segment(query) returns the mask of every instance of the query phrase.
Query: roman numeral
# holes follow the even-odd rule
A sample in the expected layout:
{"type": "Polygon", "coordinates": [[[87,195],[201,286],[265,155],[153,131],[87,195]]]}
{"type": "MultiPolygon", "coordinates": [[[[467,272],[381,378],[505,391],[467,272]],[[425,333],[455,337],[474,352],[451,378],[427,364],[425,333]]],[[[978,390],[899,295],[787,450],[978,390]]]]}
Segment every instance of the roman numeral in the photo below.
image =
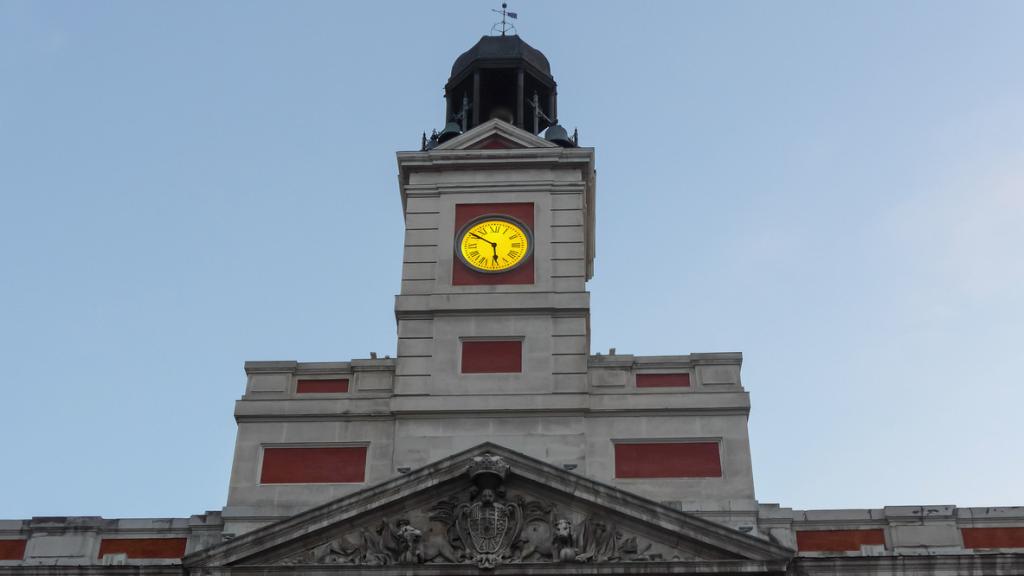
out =
{"type": "Polygon", "coordinates": [[[521,247],[521,243],[517,242],[515,242],[510,245],[514,248],[519,248],[521,247]]]}
{"type": "Polygon", "coordinates": [[[468,243],[467,246],[470,249],[476,249],[477,247],[477,243],[473,242],[475,243],[468,243]]]}
{"type": "Polygon", "coordinates": [[[508,253],[509,258],[516,258],[521,253],[518,251],[514,250],[510,250],[508,253]]]}
{"type": "Polygon", "coordinates": [[[472,258],[476,258],[480,255],[479,252],[480,251],[474,250],[468,254],[472,258]]]}

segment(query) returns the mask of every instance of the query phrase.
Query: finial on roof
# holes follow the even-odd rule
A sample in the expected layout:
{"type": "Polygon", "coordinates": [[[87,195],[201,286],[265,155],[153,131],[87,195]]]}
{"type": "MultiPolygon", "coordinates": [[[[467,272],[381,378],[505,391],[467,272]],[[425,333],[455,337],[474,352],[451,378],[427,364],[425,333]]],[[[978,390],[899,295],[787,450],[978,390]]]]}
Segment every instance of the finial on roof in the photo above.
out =
{"type": "Polygon", "coordinates": [[[502,15],[502,19],[500,23],[496,23],[492,26],[491,33],[499,32],[501,36],[505,36],[510,33],[517,36],[517,32],[515,28],[511,23],[507,22],[507,18],[514,20],[518,18],[518,13],[507,11],[507,3],[502,2],[501,9],[502,10],[492,9],[492,12],[499,13],[502,15]]]}

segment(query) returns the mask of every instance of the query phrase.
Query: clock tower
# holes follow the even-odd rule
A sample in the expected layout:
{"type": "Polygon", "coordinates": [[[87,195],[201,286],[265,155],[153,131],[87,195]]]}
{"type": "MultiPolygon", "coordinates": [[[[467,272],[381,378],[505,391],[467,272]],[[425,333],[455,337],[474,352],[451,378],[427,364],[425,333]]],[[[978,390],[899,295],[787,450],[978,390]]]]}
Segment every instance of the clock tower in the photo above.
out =
{"type": "Polygon", "coordinates": [[[449,119],[444,133],[427,141],[422,151],[398,153],[399,178],[406,228],[401,291],[396,300],[398,339],[395,379],[396,459],[414,468],[485,440],[510,441],[535,456],[583,466],[586,433],[578,416],[567,416],[586,392],[589,345],[589,295],[585,286],[593,271],[595,187],[594,149],[577,146],[555,122],[555,84],[545,57],[517,36],[488,36],[457,59],[446,87],[449,119]],[[442,415],[462,430],[458,436],[438,424],[442,415]]]}

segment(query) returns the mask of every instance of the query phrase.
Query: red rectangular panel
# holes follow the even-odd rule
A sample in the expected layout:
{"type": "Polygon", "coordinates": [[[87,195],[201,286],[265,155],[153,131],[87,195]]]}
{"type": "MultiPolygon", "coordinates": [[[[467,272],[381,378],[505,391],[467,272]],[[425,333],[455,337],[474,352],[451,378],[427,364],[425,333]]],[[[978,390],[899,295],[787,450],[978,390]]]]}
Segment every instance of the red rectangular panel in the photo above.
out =
{"type": "Polygon", "coordinates": [[[16,540],[0,540],[0,560],[23,560],[27,541],[23,539],[16,540]]]}
{"type": "MultiPolygon", "coordinates": [[[[512,271],[501,273],[483,273],[470,269],[457,258],[453,256],[453,285],[533,284],[535,280],[533,255],[530,255],[521,265],[512,271]]],[[[486,215],[498,215],[509,216],[525,224],[532,232],[534,228],[534,203],[490,203],[486,204],[456,204],[454,230],[452,230],[453,238],[468,223],[475,218],[486,215]]]]}
{"type": "Polygon", "coordinates": [[[265,448],[264,452],[260,482],[264,484],[283,483],[340,483],[363,482],[365,478],[366,445],[356,447],[295,447],[265,448]]]}
{"type": "Polygon", "coordinates": [[[639,388],[652,387],[690,387],[690,377],[688,373],[673,373],[669,374],[636,374],[636,386],[639,388]]]}
{"type": "Polygon", "coordinates": [[[346,378],[338,378],[334,379],[306,379],[298,380],[296,392],[300,394],[309,393],[343,393],[349,391],[349,380],[346,378]]]}
{"type": "Polygon", "coordinates": [[[880,529],[861,529],[859,530],[798,530],[796,534],[799,551],[815,552],[822,551],[830,552],[849,551],[860,551],[862,545],[885,545],[884,531],[880,529]]]}
{"type": "Polygon", "coordinates": [[[965,548],[1024,548],[1024,527],[993,527],[989,528],[961,528],[965,548]]]}
{"type": "Polygon", "coordinates": [[[470,373],[518,373],[522,371],[522,340],[492,341],[466,340],[462,344],[462,351],[461,372],[465,374],[470,373]]]}
{"type": "Polygon", "coordinates": [[[184,556],[187,542],[186,538],[105,538],[101,540],[98,559],[107,554],[125,553],[128,558],[163,558],[176,559],[184,556]]]}
{"type": "Polygon", "coordinates": [[[659,478],[722,477],[721,463],[718,442],[665,442],[663,443],[623,443],[615,444],[615,469],[617,478],[659,478]]]}

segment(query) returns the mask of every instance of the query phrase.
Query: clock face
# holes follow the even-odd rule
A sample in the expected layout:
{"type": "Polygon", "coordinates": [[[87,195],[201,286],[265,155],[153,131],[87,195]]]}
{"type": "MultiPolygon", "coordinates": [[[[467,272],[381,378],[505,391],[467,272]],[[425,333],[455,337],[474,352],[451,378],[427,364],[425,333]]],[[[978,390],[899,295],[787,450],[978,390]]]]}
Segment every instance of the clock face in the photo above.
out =
{"type": "Polygon", "coordinates": [[[512,270],[524,262],[532,250],[532,237],[527,227],[507,217],[501,216],[485,216],[471,222],[463,228],[456,239],[456,252],[459,258],[473,270],[488,273],[498,273],[512,270]]]}

